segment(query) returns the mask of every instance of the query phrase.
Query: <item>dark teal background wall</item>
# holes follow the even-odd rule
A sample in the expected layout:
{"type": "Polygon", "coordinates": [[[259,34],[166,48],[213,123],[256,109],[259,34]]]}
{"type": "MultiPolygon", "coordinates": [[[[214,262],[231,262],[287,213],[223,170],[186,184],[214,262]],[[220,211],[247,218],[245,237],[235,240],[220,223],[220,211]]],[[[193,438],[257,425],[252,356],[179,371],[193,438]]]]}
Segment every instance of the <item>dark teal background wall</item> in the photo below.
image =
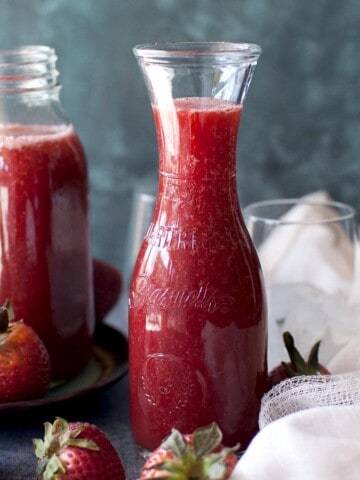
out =
{"type": "Polygon", "coordinates": [[[43,43],[55,47],[58,53],[63,105],[81,137],[88,155],[91,193],[91,215],[94,253],[122,268],[125,260],[132,191],[142,183],[156,182],[157,155],[152,117],[145,87],[132,52],[134,44],[164,40],[222,40],[256,42],[264,48],[248,95],[239,136],[238,165],[239,194],[243,205],[255,200],[288,196],[299,196],[317,189],[327,189],[334,198],[360,207],[360,99],[360,0],[63,0],[0,0],[0,48],[32,43],[43,43]]]}

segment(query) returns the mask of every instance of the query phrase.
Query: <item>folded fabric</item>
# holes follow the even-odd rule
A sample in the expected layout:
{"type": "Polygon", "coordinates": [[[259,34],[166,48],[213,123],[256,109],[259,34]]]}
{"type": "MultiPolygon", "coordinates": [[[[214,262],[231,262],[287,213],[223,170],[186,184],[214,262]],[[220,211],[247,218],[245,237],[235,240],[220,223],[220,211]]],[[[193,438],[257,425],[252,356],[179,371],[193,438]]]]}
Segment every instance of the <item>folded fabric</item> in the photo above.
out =
{"type": "Polygon", "coordinates": [[[360,405],[360,371],[334,375],[296,376],[283,381],[271,389],[262,399],[262,405],[259,417],[259,424],[260,430],[274,421],[293,413],[318,406],[360,405]]]}
{"type": "Polygon", "coordinates": [[[312,408],[282,418],[269,424],[255,437],[245,453],[236,466],[229,480],[355,480],[360,478],[360,406],[332,406],[312,408]]]}
{"type": "Polygon", "coordinates": [[[336,374],[350,372],[360,372],[360,357],[359,353],[360,349],[360,330],[358,335],[353,335],[352,340],[347,343],[330,361],[327,365],[328,370],[333,374],[336,374]]]}
{"type": "Polygon", "coordinates": [[[336,480],[355,480],[360,477],[360,372],[358,354],[359,338],[354,338],[354,341],[337,354],[329,365],[338,374],[296,377],[281,382],[263,397],[259,421],[260,431],[255,437],[233,471],[230,480],[336,480]]]}

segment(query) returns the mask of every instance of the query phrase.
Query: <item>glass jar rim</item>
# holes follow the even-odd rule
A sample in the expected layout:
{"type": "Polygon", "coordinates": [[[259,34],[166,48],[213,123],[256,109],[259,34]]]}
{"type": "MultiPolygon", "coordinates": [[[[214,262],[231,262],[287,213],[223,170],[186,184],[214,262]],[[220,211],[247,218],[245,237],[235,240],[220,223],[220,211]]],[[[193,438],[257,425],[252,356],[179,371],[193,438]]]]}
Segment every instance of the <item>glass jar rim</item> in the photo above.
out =
{"type": "Polygon", "coordinates": [[[55,49],[49,46],[40,44],[38,45],[34,44],[32,45],[22,45],[7,49],[0,49],[0,66],[6,65],[10,63],[22,64],[26,64],[30,62],[38,61],[42,61],[57,60],[55,49]]]}
{"type": "Polygon", "coordinates": [[[171,59],[178,60],[182,60],[198,58],[202,59],[207,58],[212,59],[217,58],[224,61],[234,61],[245,60],[249,62],[257,61],[263,49],[258,44],[252,43],[241,43],[222,41],[176,41],[174,42],[162,42],[143,44],[137,45],[133,47],[133,52],[138,59],[145,59],[149,61],[160,62],[171,59]]]}
{"type": "Polygon", "coordinates": [[[303,198],[288,198],[286,199],[275,199],[256,202],[249,204],[242,209],[244,217],[249,221],[257,221],[265,224],[282,225],[306,225],[325,224],[350,220],[354,220],[356,216],[356,212],[354,208],[346,203],[330,200],[314,200],[303,198]],[[325,208],[329,209],[329,215],[320,220],[318,219],[311,219],[303,220],[282,218],[290,209],[297,206],[303,206],[325,208]],[[265,210],[270,207],[287,207],[287,210],[283,210],[280,216],[265,214],[265,210]]]}
{"type": "Polygon", "coordinates": [[[22,93],[54,88],[59,86],[57,82],[58,72],[56,68],[57,55],[54,48],[44,45],[24,45],[4,50],[0,50],[0,94],[22,93]]]}

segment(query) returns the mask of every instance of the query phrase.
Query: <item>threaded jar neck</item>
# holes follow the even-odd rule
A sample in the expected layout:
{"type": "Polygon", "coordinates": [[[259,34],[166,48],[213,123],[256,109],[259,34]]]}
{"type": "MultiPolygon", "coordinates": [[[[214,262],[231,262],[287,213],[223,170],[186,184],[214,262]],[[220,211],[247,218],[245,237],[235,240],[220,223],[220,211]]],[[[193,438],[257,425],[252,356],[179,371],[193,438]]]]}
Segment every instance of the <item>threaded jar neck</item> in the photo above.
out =
{"type": "Polygon", "coordinates": [[[27,45],[8,50],[0,50],[0,95],[5,94],[21,93],[42,91],[52,89],[59,86],[57,82],[58,72],[56,68],[56,63],[57,57],[54,49],[50,47],[41,45],[27,45]]]}

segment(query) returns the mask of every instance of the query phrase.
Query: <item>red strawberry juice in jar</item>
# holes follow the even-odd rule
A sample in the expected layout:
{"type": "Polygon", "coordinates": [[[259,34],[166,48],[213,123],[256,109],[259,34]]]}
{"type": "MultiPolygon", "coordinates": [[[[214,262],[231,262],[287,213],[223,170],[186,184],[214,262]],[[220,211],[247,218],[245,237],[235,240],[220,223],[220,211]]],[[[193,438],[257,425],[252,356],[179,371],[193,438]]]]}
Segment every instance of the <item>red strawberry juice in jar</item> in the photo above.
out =
{"type": "Polygon", "coordinates": [[[16,319],[22,319],[34,328],[46,345],[51,359],[53,378],[60,379],[70,377],[80,372],[88,362],[92,351],[92,337],[94,325],[93,308],[92,276],[89,245],[87,168],[84,152],[79,140],[71,125],[54,126],[7,124],[0,126],[0,260],[0,302],[11,299],[16,319]]]}
{"type": "Polygon", "coordinates": [[[256,431],[261,396],[266,388],[266,310],[262,278],[257,255],[244,225],[237,196],[235,167],[237,135],[242,106],[225,100],[192,97],[175,99],[173,110],[153,105],[159,150],[159,189],[155,212],[136,264],[130,291],[129,314],[130,378],[130,401],[131,421],[135,442],[152,451],[174,427],[186,434],[198,427],[216,421],[223,432],[226,446],[240,442],[244,449],[256,431]]]}

